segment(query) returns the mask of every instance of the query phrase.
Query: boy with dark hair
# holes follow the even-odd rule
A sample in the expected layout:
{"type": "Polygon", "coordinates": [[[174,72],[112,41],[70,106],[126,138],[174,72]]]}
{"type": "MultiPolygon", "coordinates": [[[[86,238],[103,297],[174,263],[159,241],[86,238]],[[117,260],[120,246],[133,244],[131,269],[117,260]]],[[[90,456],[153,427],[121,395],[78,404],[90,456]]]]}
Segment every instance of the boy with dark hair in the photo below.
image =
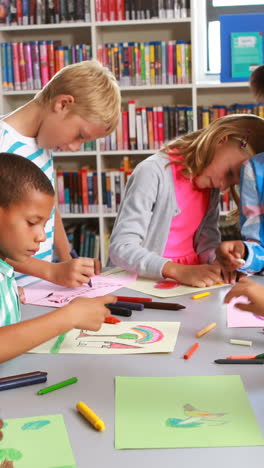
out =
{"type": "Polygon", "coordinates": [[[17,356],[54,337],[75,328],[88,329],[95,331],[99,329],[106,316],[110,315],[109,310],[104,304],[116,302],[115,296],[107,296],[90,299],[78,297],[66,306],[39,317],[20,323],[20,306],[13,267],[5,261],[8,257],[15,262],[21,263],[25,262],[39,250],[40,243],[45,241],[46,237],[45,230],[45,225],[49,218],[54,205],[54,190],[51,183],[43,172],[36,165],[26,158],[14,154],[0,153],[0,223],[1,227],[0,234],[0,363],[4,362],[17,356]]]}
{"type": "Polygon", "coordinates": [[[254,95],[258,102],[260,102],[264,100],[264,65],[261,65],[254,70],[251,75],[249,84],[252,91],[254,95]]]}

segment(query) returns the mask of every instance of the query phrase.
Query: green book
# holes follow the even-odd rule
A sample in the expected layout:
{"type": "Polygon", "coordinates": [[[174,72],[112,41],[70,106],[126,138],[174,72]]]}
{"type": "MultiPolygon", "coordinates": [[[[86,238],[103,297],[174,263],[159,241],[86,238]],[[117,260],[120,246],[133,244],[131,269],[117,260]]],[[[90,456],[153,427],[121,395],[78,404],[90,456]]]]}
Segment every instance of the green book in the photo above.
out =
{"type": "Polygon", "coordinates": [[[252,72],[256,68],[263,63],[263,40],[261,32],[240,32],[236,33],[231,33],[231,68],[232,78],[248,79],[252,72]]]}

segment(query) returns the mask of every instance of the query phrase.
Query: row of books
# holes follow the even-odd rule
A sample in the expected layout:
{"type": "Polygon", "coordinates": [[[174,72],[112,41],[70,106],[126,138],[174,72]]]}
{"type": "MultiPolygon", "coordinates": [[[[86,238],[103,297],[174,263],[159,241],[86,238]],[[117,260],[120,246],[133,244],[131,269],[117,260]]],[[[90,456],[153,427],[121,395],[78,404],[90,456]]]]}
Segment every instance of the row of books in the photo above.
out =
{"type": "Polygon", "coordinates": [[[8,25],[23,25],[46,24],[58,23],[66,21],[80,21],[91,22],[90,6],[90,0],[9,0],[0,0],[0,23],[8,25]]]}
{"type": "MultiPolygon", "coordinates": [[[[87,168],[83,168],[78,171],[62,171],[58,170],[56,174],[57,201],[60,212],[64,214],[80,214],[84,213],[89,214],[98,214],[99,210],[98,203],[98,183],[97,172],[87,168]]],[[[130,168],[127,174],[122,168],[117,170],[111,169],[102,171],[101,175],[102,187],[103,213],[116,213],[119,208],[127,177],[132,173],[130,168]]]]}
{"type": "Polygon", "coordinates": [[[225,115],[241,113],[250,114],[254,114],[264,118],[264,103],[249,103],[247,104],[233,104],[229,106],[221,105],[214,105],[209,107],[199,106],[197,109],[197,114],[198,128],[204,128],[209,125],[210,122],[225,115]]]}
{"type": "Polygon", "coordinates": [[[87,224],[79,224],[75,225],[70,225],[65,227],[67,237],[70,245],[70,249],[75,249],[79,256],[86,257],[95,258],[99,258],[100,251],[100,247],[99,234],[95,231],[90,228],[92,227],[87,224]]]}
{"type": "Polygon", "coordinates": [[[100,151],[119,150],[140,150],[151,149],[156,150],[177,136],[193,131],[193,112],[192,107],[188,106],[140,107],[136,107],[136,103],[133,99],[128,102],[128,111],[122,111],[117,130],[110,135],[100,139],[100,151]]]}
{"type": "Polygon", "coordinates": [[[97,56],[98,60],[110,69],[113,73],[121,86],[142,85],[173,84],[184,84],[191,83],[192,70],[191,69],[191,44],[183,40],[172,40],[167,42],[163,41],[141,42],[131,42],[108,44],[102,44],[97,47],[97,56]]]}
{"type": "Polygon", "coordinates": [[[91,58],[91,45],[79,44],[68,46],[61,46],[59,41],[50,41],[16,42],[1,43],[1,58],[2,80],[2,86],[4,91],[13,90],[22,90],[41,89],[57,71],[69,64],[80,62],[91,58]]]}
{"type": "Polygon", "coordinates": [[[190,14],[190,0],[96,0],[96,17],[97,21],[110,21],[135,20],[157,18],[169,18],[167,19],[175,18],[188,17],[190,14]]]}

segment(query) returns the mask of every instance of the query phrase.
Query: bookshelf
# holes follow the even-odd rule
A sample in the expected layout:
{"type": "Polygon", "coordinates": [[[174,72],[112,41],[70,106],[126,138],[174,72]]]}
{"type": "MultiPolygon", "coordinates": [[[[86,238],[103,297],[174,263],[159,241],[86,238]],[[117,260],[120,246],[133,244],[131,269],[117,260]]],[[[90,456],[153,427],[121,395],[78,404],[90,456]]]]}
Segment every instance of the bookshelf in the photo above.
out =
{"type": "MultiPolygon", "coordinates": [[[[205,4],[205,0],[191,0],[190,15],[186,17],[170,18],[158,18],[116,21],[97,21],[95,6],[96,0],[90,0],[90,22],[79,21],[54,24],[47,24],[15,26],[0,25],[0,42],[52,40],[60,40],[63,45],[84,43],[91,45],[92,56],[97,57],[98,45],[138,41],[150,42],[154,40],[167,42],[173,40],[190,41],[192,45],[192,71],[191,82],[183,84],[166,84],[121,86],[122,100],[122,106],[127,107],[128,101],[132,99],[136,101],[137,106],[173,106],[180,105],[191,106],[193,110],[193,128],[197,130],[197,106],[221,103],[247,102],[250,98],[248,87],[246,83],[220,83],[216,77],[206,77],[200,73],[201,65],[205,59],[205,51],[202,45],[204,38],[204,28],[200,18],[205,4]]],[[[103,196],[101,174],[107,168],[119,168],[123,156],[130,156],[136,163],[156,151],[152,150],[102,150],[98,140],[94,151],[79,151],[75,153],[54,153],[54,164],[56,169],[62,171],[78,170],[84,166],[88,166],[97,173],[98,181],[98,213],[63,213],[62,217],[66,226],[77,222],[90,224],[98,231],[100,240],[100,255],[103,266],[107,259],[107,252],[105,246],[106,235],[110,231],[117,213],[105,213],[102,206],[103,196]]],[[[0,87],[0,115],[5,114],[15,109],[33,97],[36,90],[4,90],[0,87]]]]}

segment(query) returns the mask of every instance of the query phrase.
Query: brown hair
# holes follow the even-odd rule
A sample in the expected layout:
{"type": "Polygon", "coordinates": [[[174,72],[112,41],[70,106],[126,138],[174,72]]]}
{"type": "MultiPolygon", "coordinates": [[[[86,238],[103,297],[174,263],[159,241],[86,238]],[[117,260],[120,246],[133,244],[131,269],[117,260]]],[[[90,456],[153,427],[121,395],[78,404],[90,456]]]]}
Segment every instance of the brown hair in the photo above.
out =
{"type": "Polygon", "coordinates": [[[201,173],[212,161],[218,144],[225,138],[246,141],[253,155],[264,151],[264,119],[258,116],[251,114],[235,114],[222,117],[212,122],[205,128],[177,138],[161,149],[164,152],[169,152],[174,150],[178,150],[179,154],[184,160],[180,162],[185,166],[183,172],[185,176],[193,177],[201,173]]]}
{"type": "Polygon", "coordinates": [[[41,105],[51,102],[57,96],[63,94],[67,94],[74,97],[74,103],[72,107],[72,113],[80,115],[84,119],[93,123],[99,123],[105,125],[105,135],[109,134],[114,131],[118,123],[121,103],[120,90],[116,80],[113,74],[97,60],[85,61],[71,65],[65,67],[55,74],[47,84],[36,94],[34,99],[41,105]]]}
{"type": "Polygon", "coordinates": [[[258,101],[263,101],[264,99],[264,65],[261,65],[254,70],[251,75],[249,83],[252,91],[258,101]]]}

